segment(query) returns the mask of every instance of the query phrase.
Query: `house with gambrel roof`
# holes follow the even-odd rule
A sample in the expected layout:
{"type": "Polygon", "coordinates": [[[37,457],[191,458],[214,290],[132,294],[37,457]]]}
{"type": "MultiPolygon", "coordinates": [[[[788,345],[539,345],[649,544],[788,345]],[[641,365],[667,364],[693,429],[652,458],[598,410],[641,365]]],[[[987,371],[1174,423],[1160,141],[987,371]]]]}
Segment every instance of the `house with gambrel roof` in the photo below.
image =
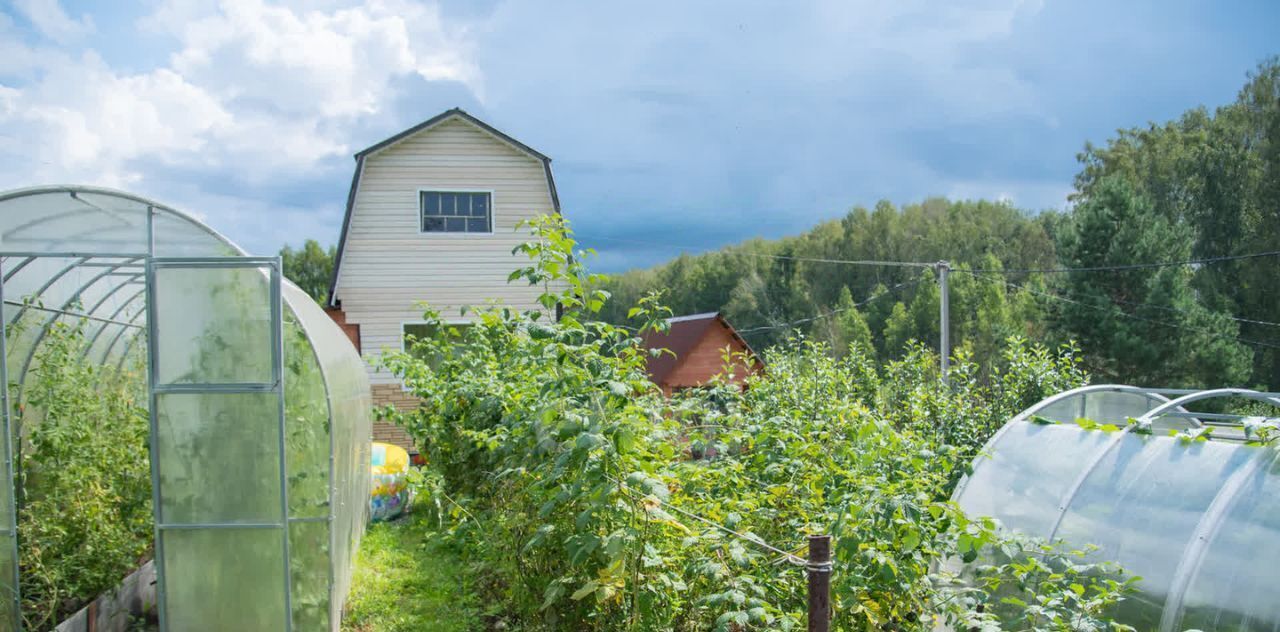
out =
{"type": "MultiPolygon", "coordinates": [[[[479,306],[495,299],[515,309],[538,309],[539,288],[508,282],[509,273],[527,262],[511,253],[528,236],[516,227],[521,221],[560,211],[550,158],[457,107],[358,152],[345,212],[329,295],[329,312],[352,339],[369,364],[375,405],[416,406],[416,402],[390,373],[373,369],[383,348],[402,349],[405,334],[423,333],[421,301],[427,302],[446,319],[463,325],[469,318],[458,314],[463,306],[479,306]]],[[[375,425],[375,439],[407,445],[407,437],[390,425],[375,425]]]]}

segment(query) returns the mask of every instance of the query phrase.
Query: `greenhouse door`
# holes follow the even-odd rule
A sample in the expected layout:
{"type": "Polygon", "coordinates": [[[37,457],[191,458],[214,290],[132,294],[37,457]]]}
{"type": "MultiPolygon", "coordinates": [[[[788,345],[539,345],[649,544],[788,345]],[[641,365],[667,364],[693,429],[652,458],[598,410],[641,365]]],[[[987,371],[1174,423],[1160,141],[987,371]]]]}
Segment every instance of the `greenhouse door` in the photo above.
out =
{"type": "Polygon", "coordinates": [[[285,463],[281,266],[279,258],[228,257],[224,258],[153,258],[147,265],[152,469],[158,602],[162,630],[290,630],[290,590],[287,487],[285,463]]]}

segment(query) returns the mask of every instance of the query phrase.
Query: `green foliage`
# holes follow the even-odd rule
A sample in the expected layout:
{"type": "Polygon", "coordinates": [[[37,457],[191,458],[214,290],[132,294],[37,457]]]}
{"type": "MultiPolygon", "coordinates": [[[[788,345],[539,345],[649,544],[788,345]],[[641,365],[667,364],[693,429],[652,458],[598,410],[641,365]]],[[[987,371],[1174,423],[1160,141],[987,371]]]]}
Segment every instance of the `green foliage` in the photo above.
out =
{"type": "MultiPolygon", "coordinates": [[[[1142,240],[1170,236],[1163,260],[1222,256],[1280,250],[1280,234],[1274,228],[1280,220],[1280,92],[1280,58],[1270,58],[1253,71],[1235,101],[1212,112],[1202,107],[1190,110],[1174,121],[1121,131],[1103,146],[1088,145],[1080,157],[1083,167],[1075,182],[1079,201],[1116,198],[1122,182],[1132,191],[1124,193],[1138,202],[1135,226],[1125,235],[1110,236],[1107,243],[1149,254],[1158,246],[1142,240]]],[[[1213,384],[1233,383],[1214,374],[1223,369],[1227,377],[1280,387],[1280,349],[1256,344],[1251,353],[1229,347],[1220,336],[1236,336],[1280,346],[1280,329],[1252,322],[1231,323],[1227,316],[1272,322],[1280,311],[1280,278],[1275,257],[1217,263],[1179,272],[1175,278],[1158,278],[1142,273],[1128,285],[1144,292],[1124,299],[1141,301],[1165,284],[1174,296],[1155,304],[1189,313],[1182,316],[1164,309],[1145,313],[1210,332],[1194,337],[1160,326],[1129,325],[1130,335],[1141,335],[1191,357],[1179,358],[1172,370],[1185,372],[1223,352],[1216,365],[1185,381],[1192,387],[1209,375],[1213,384]]]]}
{"type": "Polygon", "coordinates": [[[867,352],[873,352],[875,348],[872,334],[866,318],[857,308],[847,287],[841,290],[840,297],[835,306],[833,316],[825,320],[815,328],[815,333],[822,336],[837,356],[844,356],[853,346],[867,352]]]}
{"type": "Polygon", "coordinates": [[[622,328],[593,318],[607,305],[558,215],[534,223],[532,241],[519,248],[532,262],[512,276],[545,287],[543,307],[561,306],[565,317],[548,323],[540,310],[523,314],[496,306],[477,312],[474,325],[459,334],[419,338],[408,352],[386,354],[383,361],[425,405],[412,411],[382,410],[417,438],[433,468],[419,498],[475,563],[480,598],[499,604],[496,623],[522,629],[746,630],[799,628],[804,624],[804,574],[791,563],[804,554],[805,535],[824,532],[835,536],[834,602],[839,629],[931,629],[936,622],[991,625],[994,603],[1010,608],[1025,630],[1086,630],[1078,621],[1105,621],[1105,609],[1128,590],[1115,568],[1075,562],[1079,574],[1041,573],[1031,560],[1053,565],[1074,555],[1005,537],[990,520],[971,520],[946,498],[974,453],[1007,416],[1035,400],[1085,381],[1073,349],[1052,352],[1015,338],[986,377],[963,349],[948,385],[938,380],[936,354],[917,344],[901,360],[879,367],[864,344],[852,344],[839,360],[823,342],[794,338],[772,352],[770,368],[741,389],[726,381],[664,399],[646,376],[638,332],[662,326],[668,312],[650,295],[629,311],[639,328],[622,328]],[[974,580],[943,571],[951,559],[973,560],[992,546],[1013,554],[974,580]],[[999,602],[1007,594],[1023,600],[1025,607],[999,602]]]}
{"type": "Polygon", "coordinates": [[[318,303],[325,304],[328,299],[328,293],[336,258],[336,246],[330,246],[326,251],[316,240],[308,239],[300,250],[295,250],[286,244],[279,253],[282,259],[284,276],[295,283],[318,303]]]}
{"type": "Polygon", "coordinates": [[[18,481],[23,493],[18,515],[23,616],[26,629],[47,630],[91,599],[115,586],[147,557],[152,541],[151,484],[147,442],[148,423],[142,367],[136,358],[121,369],[82,362],[86,342],[82,326],[55,322],[44,337],[22,391],[24,404],[15,406],[13,422],[23,429],[24,447],[18,481]]]}

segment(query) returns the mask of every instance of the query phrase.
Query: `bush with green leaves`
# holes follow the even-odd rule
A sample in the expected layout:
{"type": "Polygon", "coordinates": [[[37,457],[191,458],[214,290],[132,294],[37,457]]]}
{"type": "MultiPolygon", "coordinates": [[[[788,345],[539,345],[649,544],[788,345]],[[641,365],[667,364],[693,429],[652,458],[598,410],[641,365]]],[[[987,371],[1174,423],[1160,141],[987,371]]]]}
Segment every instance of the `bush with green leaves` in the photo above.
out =
{"type": "Polygon", "coordinates": [[[770,351],[768,369],[739,388],[728,379],[666,399],[648,379],[640,335],[664,327],[668,312],[652,294],[629,310],[635,330],[594,320],[607,299],[560,218],[550,216],[532,225],[533,240],[518,248],[531,262],[511,276],[545,287],[544,311],[518,312],[495,305],[476,311],[474,326],[451,331],[434,310],[425,314],[435,334],[412,342],[408,352],[385,352],[383,362],[424,404],[415,410],[380,410],[410,432],[427,454],[431,469],[419,505],[437,516],[465,549],[493,618],[519,629],[735,630],[803,627],[806,601],[803,559],[807,534],[834,536],[833,606],[838,630],[932,629],[937,623],[988,630],[1004,621],[1026,630],[1107,629],[1106,610],[1129,590],[1118,567],[1084,563],[1073,551],[1003,535],[992,520],[966,517],[949,498],[950,490],[986,438],[1018,408],[1085,380],[1070,348],[1052,352],[1017,339],[1008,345],[1000,366],[980,373],[961,352],[946,383],[937,376],[937,356],[917,345],[900,361],[879,368],[859,346],[835,355],[822,344],[794,338],[770,351]],[[1000,551],[1005,557],[962,575],[948,570],[976,559],[981,551],[1000,551]],[[558,305],[563,317],[547,318],[558,305]]]}

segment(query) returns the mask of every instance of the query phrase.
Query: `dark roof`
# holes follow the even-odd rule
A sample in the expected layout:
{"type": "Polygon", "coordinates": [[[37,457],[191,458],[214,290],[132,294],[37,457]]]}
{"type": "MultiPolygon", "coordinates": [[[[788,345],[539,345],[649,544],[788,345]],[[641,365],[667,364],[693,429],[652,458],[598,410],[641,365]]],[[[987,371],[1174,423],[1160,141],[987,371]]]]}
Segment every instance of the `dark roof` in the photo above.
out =
{"type": "Polygon", "coordinates": [[[454,117],[465,121],[529,156],[542,162],[554,211],[560,214],[561,208],[551,168],[550,158],[459,108],[455,107],[357,152],[354,156],[356,164],[348,196],[333,270],[329,287],[328,306],[335,307],[336,285],[343,255],[354,203],[365,158],[371,154],[388,147],[408,137],[428,129],[454,117]]]}
{"type": "Polygon", "coordinates": [[[401,140],[438,124],[452,117],[457,116],[493,135],[522,151],[540,160],[549,162],[550,158],[466,112],[460,108],[455,107],[439,114],[364,149],[354,154],[357,159],[389,146],[401,140]]]}
{"type": "Polygon", "coordinates": [[[664,333],[648,331],[643,335],[642,346],[646,349],[666,349],[676,354],[664,353],[657,356],[646,355],[647,370],[652,381],[662,384],[684,360],[712,326],[717,324],[727,329],[732,337],[740,343],[752,357],[758,358],[750,346],[717,311],[669,318],[669,330],[664,333]]]}

